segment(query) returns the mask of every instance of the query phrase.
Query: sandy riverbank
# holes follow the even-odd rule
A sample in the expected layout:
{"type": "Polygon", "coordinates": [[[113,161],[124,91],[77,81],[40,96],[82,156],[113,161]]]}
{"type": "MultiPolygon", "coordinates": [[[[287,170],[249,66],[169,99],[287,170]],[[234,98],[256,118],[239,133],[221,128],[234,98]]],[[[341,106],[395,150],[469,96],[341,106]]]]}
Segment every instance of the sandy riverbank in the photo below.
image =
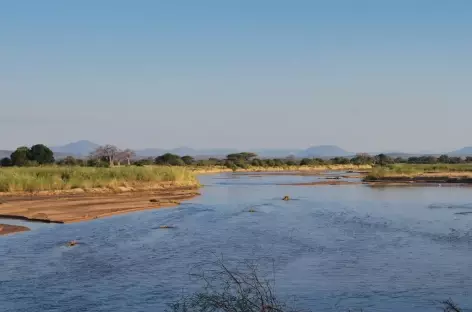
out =
{"type": "Polygon", "coordinates": [[[59,223],[65,223],[78,222],[131,212],[175,206],[182,201],[191,199],[199,194],[196,187],[168,187],[159,189],[116,193],[91,193],[71,194],[37,195],[17,195],[3,196],[0,208],[0,217],[33,221],[59,223]]]}

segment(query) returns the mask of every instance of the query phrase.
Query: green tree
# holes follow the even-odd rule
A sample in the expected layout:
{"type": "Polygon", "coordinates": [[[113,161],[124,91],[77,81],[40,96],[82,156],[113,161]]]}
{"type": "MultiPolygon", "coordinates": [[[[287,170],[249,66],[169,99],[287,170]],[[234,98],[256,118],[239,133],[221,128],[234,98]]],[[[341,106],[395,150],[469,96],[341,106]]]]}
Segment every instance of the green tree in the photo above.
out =
{"type": "Polygon", "coordinates": [[[449,156],[447,155],[442,155],[438,158],[438,162],[441,163],[449,163],[449,156]]]}
{"type": "Polygon", "coordinates": [[[108,160],[104,160],[99,158],[89,158],[86,162],[86,166],[93,167],[110,167],[110,164],[108,160]]]}
{"type": "Polygon", "coordinates": [[[7,167],[12,166],[12,162],[10,158],[6,157],[0,160],[0,166],[3,167],[7,167]]]}
{"type": "Polygon", "coordinates": [[[273,159],[274,165],[274,166],[279,167],[281,167],[285,165],[285,164],[284,160],[280,159],[273,159]]]}
{"type": "Polygon", "coordinates": [[[304,158],[300,161],[300,165],[303,166],[310,166],[314,165],[314,160],[309,158],[304,158]]]}
{"type": "Polygon", "coordinates": [[[34,161],[41,165],[54,163],[54,155],[52,151],[46,146],[42,144],[38,144],[31,147],[29,155],[29,160],[34,161]]]}
{"type": "Polygon", "coordinates": [[[332,164],[336,164],[343,165],[351,163],[349,162],[351,161],[347,158],[343,157],[333,157],[335,158],[331,159],[332,164]]]}
{"type": "Polygon", "coordinates": [[[409,161],[401,157],[397,157],[392,161],[395,163],[406,163],[409,161]]]}
{"type": "Polygon", "coordinates": [[[78,165],[78,163],[77,159],[71,156],[68,156],[61,162],[65,165],[70,166],[74,166],[78,165]]]}
{"type": "Polygon", "coordinates": [[[351,159],[351,163],[357,165],[368,165],[373,164],[374,160],[369,154],[363,153],[357,154],[357,155],[351,159]]]}
{"type": "Polygon", "coordinates": [[[25,166],[28,162],[30,159],[30,149],[25,146],[17,148],[11,155],[10,158],[13,166],[25,166]]]}
{"type": "Polygon", "coordinates": [[[155,164],[162,165],[178,166],[182,166],[185,165],[184,161],[177,155],[169,153],[166,153],[166,154],[156,157],[155,162],[155,164]]]}
{"type": "Polygon", "coordinates": [[[227,155],[226,159],[234,161],[237,160],[242,160],[247,162],[251,160],[253,158],[257,157],[257,154],[249,152],[244,152],[240,153],[236,153],[227,155]]]}
{"type": "Polygon", "coordinates": [[[393,162],[393,160],[388,156],[382,153],[383,154],[376,155],[374,159],[375,159],[375,164],[382,166],[383,166],[394,163],[393,162]]]}
{"type": "Polygon", "coordinates": [[[195,159],[193,157],[186,155],[188,156],[184,156],[181,158],[183,162],[187,165],[193,165],[191,164],[195,163],[195,159]]]}
{"type": "Polygon", "coordinates": [[[251,165],[257,167],[263,166],[263,162],[260,159],[256,158],[252,160],[251,165]]]}
{"type": "Polygon", "coordinates": [[[285,164],[288,166],[294,166],[299,165],[299,163],[293,155],[289,156],[285,159],[285,164]]]}
{"type": "Polygon", "coordinates": [[[134,162],[134,165],[139,166],[143,166],[152,165],[154,163],[154,159],[152,158],[148,158],[144,159],[141,159],[134,162]]]}

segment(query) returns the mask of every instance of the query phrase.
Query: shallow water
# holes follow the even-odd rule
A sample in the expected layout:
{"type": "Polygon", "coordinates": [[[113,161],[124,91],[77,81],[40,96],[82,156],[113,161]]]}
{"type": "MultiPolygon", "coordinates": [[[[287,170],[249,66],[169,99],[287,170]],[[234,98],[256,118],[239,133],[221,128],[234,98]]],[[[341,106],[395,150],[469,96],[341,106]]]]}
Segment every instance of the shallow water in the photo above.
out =
{"type": "MultiPolygon", "coordinates": [[[[195,282],[187,275],[194,266],[222,255],[228,259],[244,259],[275,263],[270,269],[275,274],[277,292],[301,308],[317,311],[345,311],[349,309],[371,311],[437,311],[438,301],[452,298],[463,307],[472,308],[472,213],[472,188],[402,187],[372,188],[362,185],[328,186],[282,186],[277,184],[315,181],[321,177],[305,176],[255,176],[224,174],[202,177],[202,196],[185,203],[179,207],[134,213],[69,225],[28,224],[32,231],[0,238],[0,311],[163,311],[169,301],[195,288],[195,282]],[[75,239],[83,243],[73,248],[64,247],[64,243],[75,239]],[[296,200],[285,202],[279,199],[288,194],[296,200]],[[175,229],[158,229],[162,225],[174,225],[175,229]],[[251,208],[257,212],[247,212],[251,208]]],[[[8,223],[25,224],[17,221],[8,223]]]]}

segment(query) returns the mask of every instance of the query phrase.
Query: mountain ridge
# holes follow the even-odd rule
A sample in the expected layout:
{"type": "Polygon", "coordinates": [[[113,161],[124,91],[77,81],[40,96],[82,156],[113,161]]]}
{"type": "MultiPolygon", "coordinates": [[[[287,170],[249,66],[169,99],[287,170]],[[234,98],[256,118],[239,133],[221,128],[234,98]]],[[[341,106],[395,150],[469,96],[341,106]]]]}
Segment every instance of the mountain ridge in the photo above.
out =
{"type": "MultiPolygon", "coordinates": [[[[316,146],[311,146],[305,149],[275,148],[257,148],[241,150],[234,148],[211,148],[199,149],[183,146],[171,149],[159,148],[144,148],[135,150],[137,157],[141,158],[150,157],[156,157],[163,154],[168,153],[176,154],[180,156],[188,155],[193,157],[206,158],[216,157],[221,158],[229,154],[247,151],[254,152],[261,158],[282,158],[292,156],[299,158],[311,158],[316,157],[320,158],[339,157],[353,157],[356,153],[347,151],[336,145],[318,145],[316,146]]],[[[78,140],[80,141],[71,142],[61,146],[54,146],[50,149],[56,154],[57,158],[68,156],[83,157],[87,156],[101,145],[88,140],[78,140]]],[[[418,153],[406,153],[399,151],[382,152],[390,156],[403,157],[430,155],[434,155],[438,156],[443,153],[431,153],[426,154],[418,153]]],[[[452,156],[472,156],[472,146],[467,146],[445,154],[452,156]]],[[[0,150],[0,158],[9,157],[12,151],[8,150],[0,150]]],[[[373,155],[379,153],[367,153],[373,155]]]]}

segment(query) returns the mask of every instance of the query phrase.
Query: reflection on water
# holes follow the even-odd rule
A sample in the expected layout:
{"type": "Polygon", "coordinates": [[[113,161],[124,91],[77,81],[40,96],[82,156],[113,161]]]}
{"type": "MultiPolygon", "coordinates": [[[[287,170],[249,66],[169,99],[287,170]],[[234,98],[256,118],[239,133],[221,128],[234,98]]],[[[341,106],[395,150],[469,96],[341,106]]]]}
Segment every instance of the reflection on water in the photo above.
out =
{"type": "Polygon", "coordinates": [[[170,300],[198,286],[187,275],[194,266],[221,254],[228,259],[255,259],[275,270],[276,286],[281,295],[292,301],[295,295],[297,306],[318,311],[343,311],[362,308],[367,311],[435,311],[439,301],[451,297],[463,306],[472,307],[472,215],[467,213],[472,207],[472,190],[468,188],[372,188],[361,185],[331,186],[282,186],[276,184],[309,182],[324,178],[317,176],[251,176],[225,174],[213,176],[202,176],[202,196],[175,208],[142,212],[68,225],[28,224],[32,231],[0,238],[0,307],[5,311],[162,311],[170,300]],[[76,239],[83,243],[72,248],[64,247],[64,242],[76,239]],[[280,200],[285,194],[297,200],[287,202],[280,200]],[[160,225],[173,225],[174,229],[161,229],[160,225]]]}

